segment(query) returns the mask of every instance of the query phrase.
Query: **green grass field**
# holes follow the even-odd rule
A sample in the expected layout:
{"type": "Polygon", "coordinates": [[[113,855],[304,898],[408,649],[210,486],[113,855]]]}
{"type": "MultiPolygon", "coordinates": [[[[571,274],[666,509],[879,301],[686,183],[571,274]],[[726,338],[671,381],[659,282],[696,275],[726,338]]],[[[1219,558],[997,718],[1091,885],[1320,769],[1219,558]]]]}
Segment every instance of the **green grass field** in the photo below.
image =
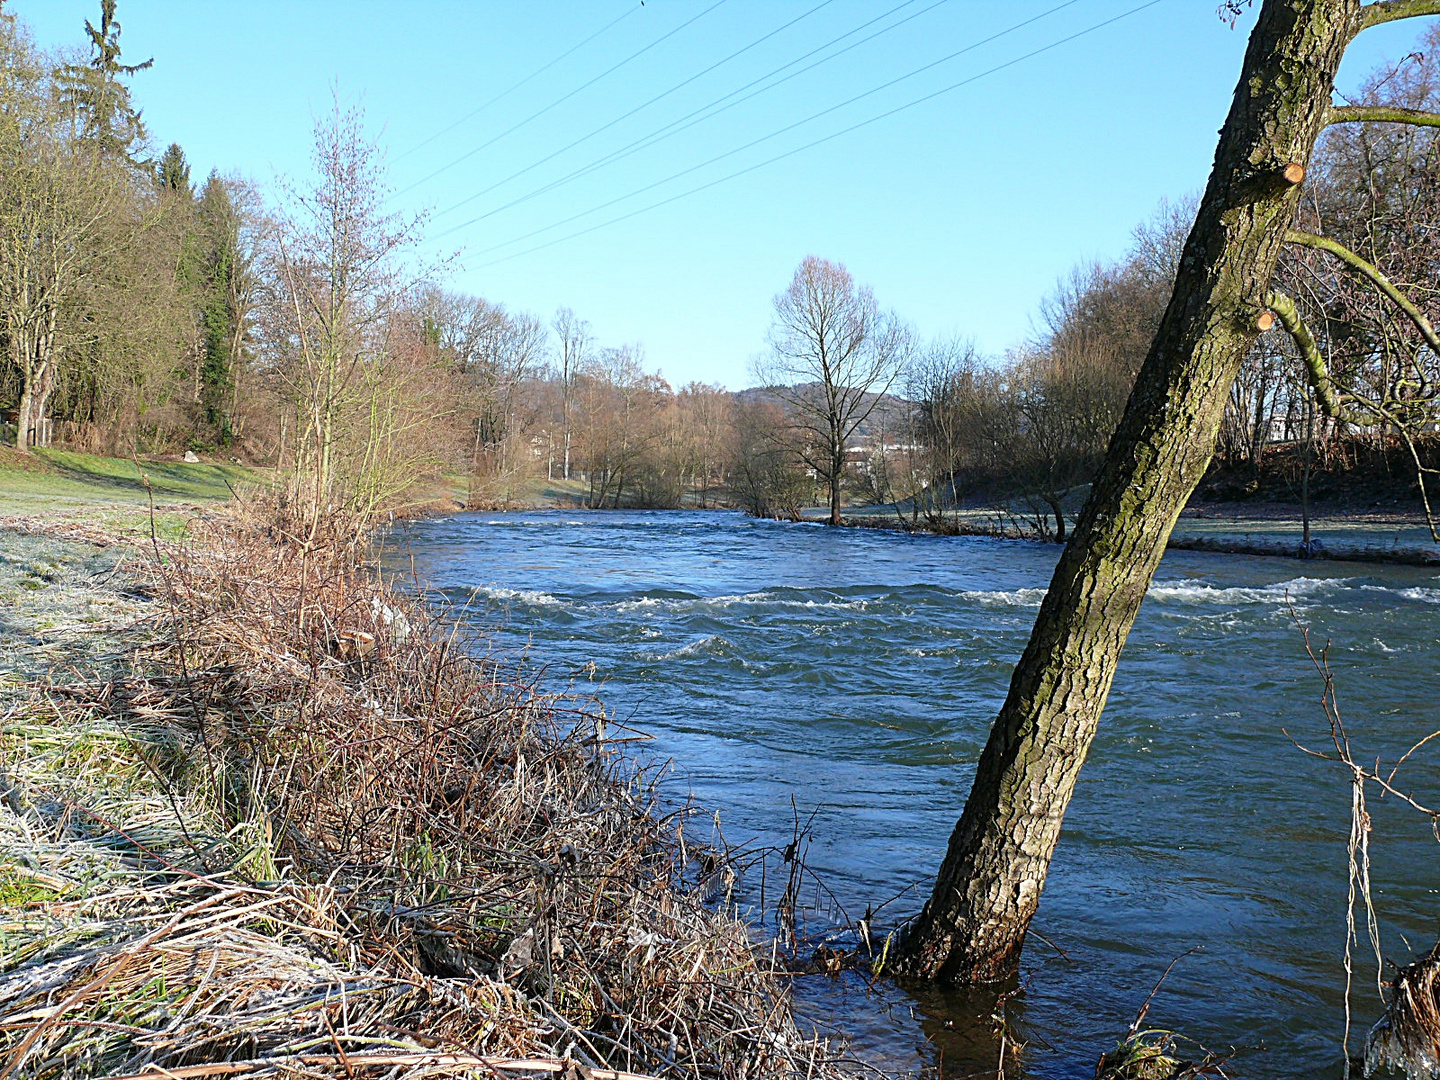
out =
{"type": "Polygon", "coordinates": [[[22,455],[9,448],[0,448],[0,515],[55,514],[113,508],[127,511],[148,506],[152,492],[156,505],[221,503],[231,497],[231,488],[253,488],[268,481],[268,472],[243,466],[144,460],[136,461],[48,449],[22,455]]]}
{"type": "MultiPolygon", "coordinates": [[[[66,516],[83,514],[88,520],[120,532],[148,531],[148,510],[152,492],[157,511],[157,525],[166,535],[179,531],[192,514],[191,508],[222,504],[231,498],[232,488],[242,496],[273,483],[272,470],[237,465],[158,460],[111,458],[56,449],[37,450],[24,456],[7,447],[0,447],[0,518],[31,515],[66,516]]],[[[506,492],[490,493],[495,503],[513,508],[581,505],[589,487],[581,481],[548,481],[541,477],[525,477],[514,482],[506,492]]],[[[469,478],[447,473],[419,483],[403,501],[408,507],[450,510],[464,507],[469,493],[469,478]]]]}

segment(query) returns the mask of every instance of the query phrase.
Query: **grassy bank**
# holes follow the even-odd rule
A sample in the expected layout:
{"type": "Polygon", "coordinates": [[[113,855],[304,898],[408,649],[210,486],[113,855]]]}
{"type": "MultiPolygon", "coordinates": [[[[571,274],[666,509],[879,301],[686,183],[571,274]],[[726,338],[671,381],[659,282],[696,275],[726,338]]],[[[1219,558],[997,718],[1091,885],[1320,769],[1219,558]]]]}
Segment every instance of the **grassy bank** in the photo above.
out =
{"type": "Polygon", "coordinates": [[[6,640],[24,644],[5,659],[0,740],[0,1056],[12,1076],[227,1075],[426,1076],[619,1070],[650,1075],[731,1078],[830,1073],[829,1049],[795,1029],[784,979],[736,919],[701,902],[730,871],[719,853],[678,838],[685,818],[660,816],[644,779],[605,736],[602,715],[586,703],[542,695],[502,666],[480,662],[435,614],[399,597],[352,558],[342,536],[310,555],[274,543],[265,523],[224,515],[194,522],[185,543],[85,545],[38,534],[0,533],[6,640]]]}
{"type": "Polygon", "coordinates": [[[229,464],[142,459],[135,461],[44,448],[22,455],[7,447],[0,447],[0,522],[68,519],[75,528],[118,536],[148,536],[152,526],[150,506],[156,507],[152,525],[162,538],[180,537],[195,514],[212,511],[232,499],[234,491],[250,492],[262,489],[270,482],[270,471],[229,464]]]}
{"type": "MultiPolygon", "coordinates": [[[[57,449],[39,449],[23,455],[0,445],[0,520],[37,516],[47,519],[68,516],[119,534],[149,532],[149,509],[153,501],[161,534],[176,537],[195,512],[210,512],[229,502],[237,493],[246,498],[268,490],[276,478],[272,469],[229,463],[146,458],[137,460],[105,457],[57,449]]],[[[399,510],[403,513],[447,512],[463,508],[467,495],[468,477],[446,474],[418,480],[399,510]]]]}
{"type": "Polygon", "coordinates": [[[90,509],[105,505],[124,507],[148,505],[152,492],[156,503],[213,504],[229,500],[233,487],[253,487],[269,474],[235,464],[187,463],[182,461],[110,458],[55,449],[39,449],[25,456],[0,446],[0,515],[90,509]]]}

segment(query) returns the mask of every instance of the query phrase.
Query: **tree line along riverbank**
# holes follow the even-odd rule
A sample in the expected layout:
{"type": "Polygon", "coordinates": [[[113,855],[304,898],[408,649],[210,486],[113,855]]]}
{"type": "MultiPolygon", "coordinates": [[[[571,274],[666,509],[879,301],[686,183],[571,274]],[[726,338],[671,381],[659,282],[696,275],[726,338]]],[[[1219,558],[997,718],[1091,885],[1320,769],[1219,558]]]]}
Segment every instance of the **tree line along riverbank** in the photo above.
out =
{"type": "MultiPolygon", "coordinates": [[[[1078,263],[1038,305],[1034,333],[1003,352],[983,357],[963,336],[926,341],[837,260],[808,255],[779,287],[748,390],[667,382],[638,341],[600,343],[588,321],[566,306],[545,317],[451,289],[443,274],[414,265],[421,222],[384,215],[385,157],[359,110],[337,104],[314,124],[315,172],[271,197],[237,173],[193,177],[183,148],[149,132],[130,94],[152,64],[124,64],[121,25],[109,0],[98,24],[73,27],[87,58],[40,49],[18,15],[0,15],[2,186],[15,194],[16,212],[0,224],[10,255],[0,293],[0,442],[92,453],[206,457],[304,475],[324,496],[373,511],[444,488],[475,509],[569,501],[588,506],[738,506],[762,515],[794,516],[813,503],[919,503],[938,513],[985,490],[1032,505],[1037,529],[1061,536],[1074,522],[1068,494],[1093,480],[1166,308],[1199,203],[1192,195],[1159,205],[1116,258],[1078,263]],[[311,214],[317,205],[347,208],[340,216],[311,214]]],[[[1433,475],[1436,460],[1435,209],[1440,202],[1434,125],[1395,125],[1440,103],[1440,51],[1434,26],[1422,30],[1413,51],[1368,73],[1353,91],[1370,111],[1329,128],[1284,183],[1305,186],[1275,275],[1276,311],[1266,309],[1234,377],[1213,444],[1229,499],[1303,483],[1298,472],[1368,481],[1372,458],[1411,487],[1433,475]],[[1375,302],[1375,283],[1404,283],[1413,295],[1399,309],[1375,302]]]]}

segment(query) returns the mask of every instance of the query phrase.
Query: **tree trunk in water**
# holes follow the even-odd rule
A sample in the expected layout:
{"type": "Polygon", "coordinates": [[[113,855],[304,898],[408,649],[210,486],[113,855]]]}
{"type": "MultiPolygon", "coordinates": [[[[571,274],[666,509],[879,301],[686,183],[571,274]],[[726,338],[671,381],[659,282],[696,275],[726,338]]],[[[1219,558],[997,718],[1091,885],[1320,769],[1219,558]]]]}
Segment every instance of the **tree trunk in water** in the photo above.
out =
{"type": "Polygon", "coordinates": [[[1056,527],[1055,539],[1057,543],[1064,543],[1066,539],[1066,524],[1062,505],[1058,497],[1048,497],[1047,501],[1055,519],[1056,527]]]}
{"type": "Polygon", "coordinates": [[[998,982],[1013,970],[1040,896],[1066,808],[1097,725],[1121,651],[1177,517],[1208,465],[1232,383],[1258,333],[1257,318],[1300,192],[1283,174],[1291,162],[1306,164],[1325,120],[1334,78],[1346,45],[1360,26],[1358,0],[1265,0],[1246,52],[1242,74],[1217,150],[1215,164],[1179,267],[1172,297],[1085,507],[1079,515],[980,761],[964,811],[951,837],[931,898],[897,943],[896,973],[959,982],[998,982]]]}
{"type": "Polygon", "coordinates": [[[1310,495],[1315,412],[1315,402],[1307,387],[1306,406],[1306,421],[1305,448],[1303,460],[1302,489],[1302,538],[1301,551],[1302,557],[1309,558],[1311,554],[1310,495]]]}

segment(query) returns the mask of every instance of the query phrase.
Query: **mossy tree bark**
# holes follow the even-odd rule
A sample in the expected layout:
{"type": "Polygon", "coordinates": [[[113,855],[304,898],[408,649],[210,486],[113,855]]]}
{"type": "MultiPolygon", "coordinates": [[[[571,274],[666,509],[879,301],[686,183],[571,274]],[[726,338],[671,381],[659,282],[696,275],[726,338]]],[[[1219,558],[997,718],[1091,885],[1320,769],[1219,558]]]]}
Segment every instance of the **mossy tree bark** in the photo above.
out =
{"type": "Polygon", "coordinates": [[[1440,12],[1440,0],[1399,0],[1362,6],[1358,0],[1265,0],[1247,48],[1242,73],[1168,307],[1086,505],[1079,515],[980,761],[964,811],[951,837],[931,898],[896,943],[894,973],[957,982],[994,983],[1013,971],[1040,896],[1067,806],[1098,723],[1124,643],[1178,516],[1208,466],[1232,382],[1259,332],[1271,323],[1265,304],[1272,274],[1297,207],[1302,170],[1330,116],[1333,82],[1347,45],[1362,28],[1385,20],[1440,12]]]}

